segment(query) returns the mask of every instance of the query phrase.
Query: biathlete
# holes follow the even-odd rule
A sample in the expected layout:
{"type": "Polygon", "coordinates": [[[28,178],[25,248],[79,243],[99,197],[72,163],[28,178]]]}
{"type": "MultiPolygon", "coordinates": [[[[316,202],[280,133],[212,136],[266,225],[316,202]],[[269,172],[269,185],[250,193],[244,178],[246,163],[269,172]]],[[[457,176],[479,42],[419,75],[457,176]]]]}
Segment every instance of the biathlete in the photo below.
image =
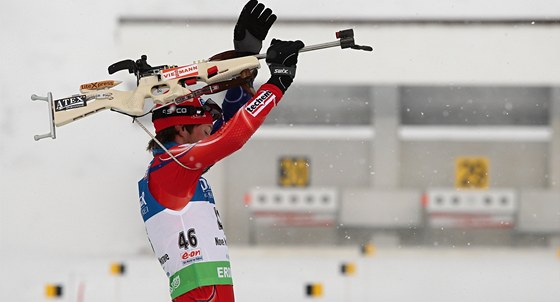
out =
{"type": "MultiPolygon", "coordinates": [[[[155,140],[149,141],[148,148],[154,157],[145,176],[139,182],[139,191],[141,210],[148,237],[154,252],[169,280],[170,294],[174,302],[201,301],[217,302],[234,301],[233,282],[226,238],[210,185],[202,175],[212,165],[241,148],[263,123],[268,114],[275,108],[294,79],[299,50],[305,46],[301,41],[282,41],[273,39],[267,51],[266,61],[271,72],[269,80],[259,88],[252,97],[240,88],[229,89],[223,103],[224,115],[216,104],[198,99],[186,105],[153,111],[152,118],[156,133],[155,140]]],[[[264,9],[264,5],[252,0],[243,8],[234,31],[235,50],[242,54],[259,53],[265,36],[277,17],[268,9],[264,9]]]]}

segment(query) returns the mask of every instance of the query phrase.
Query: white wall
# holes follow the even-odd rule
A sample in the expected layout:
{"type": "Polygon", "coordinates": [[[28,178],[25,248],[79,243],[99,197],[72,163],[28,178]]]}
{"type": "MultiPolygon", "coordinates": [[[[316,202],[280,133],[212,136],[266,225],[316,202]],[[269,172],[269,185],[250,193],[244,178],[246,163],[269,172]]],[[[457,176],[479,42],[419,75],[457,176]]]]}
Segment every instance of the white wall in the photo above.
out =
{"type": "MultiPolygon", "coordinates": [[[[433,24],[429,25],[390,25],[337,23],[320,25],[297,23],[280,23],[271,30],[269,36],[284,39],[300,39],[309,45],[334,41],[334,33],[340,29],[354,28],[357,44],[373,45],[374,52],[367,52],[335,48],[302,54],[299,58],[297,83],[326,83],[363,85],[380,84],[411,84],[446,85],[450,84],[479,85],[558,85],[560,81],[560,69],[550,66],[560,66],[560,25],[458,25],[450,26],[433,24]]],[[[153,64],[189,64],[194,60],[205,59],[214,54],[231,48],[228,25],[200,21],[189,23],[187,27],[180,23],[167,24],[161,23],[142,25],[135,23],[126,23],[119,30],[119,46],[121,55],[139,57],[141,53],[146,53],[153,64]],[[160,44],[146,45],[145,41],[158,40],[165,41],[160,44]]],[[[260,78],[266,80],[268,70],[264,68],[260,78]]]]}
{"type": "MultiPolygon", "coordinates": [[[[278,16],[284,19],[307,19],[307,18],[328,20],[345,19],[372,19],[385,20],[389,19],[418,20],[436,19],[451,20],[472,19],[489,20],[500,19],[505,20],[535,18],[533,19],[552,20],[560,15],[560,7],[555,0],[537,0],[529,2],[522,0],[501,0],[495,1],[473,0],[469,1],[453,0],[449,1],[435,0],[416,1],[412,0],[383,0],[379,1],[359,0],[331,0],[327,1],[317,0],[300,1],[296,0],[269,0],[264,2],[273,9],[278,16]]],[[[238,12],[246,1],[222,1],[218,0],[196,1],[173,0],[167,1],[163,5],[159,2],[151,2],[139,5],[133,0],[128,0],[120,3],[128,3],[123,13],[132,16],[143,16],[154,15],[180,17],[211,18],[235,18],[231,12],[238,12]]]]}

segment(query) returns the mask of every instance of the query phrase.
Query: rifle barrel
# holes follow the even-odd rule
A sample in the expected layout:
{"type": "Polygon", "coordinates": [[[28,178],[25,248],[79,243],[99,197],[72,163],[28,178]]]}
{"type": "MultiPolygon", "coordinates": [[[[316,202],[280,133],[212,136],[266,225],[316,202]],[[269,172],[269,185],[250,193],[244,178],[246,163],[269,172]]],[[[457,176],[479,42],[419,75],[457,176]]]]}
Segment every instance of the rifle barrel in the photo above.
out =
{"type": "MultiPolygon", "coordinates": [[[[311,51],[328,48],[341,46],[341,41],[339,40],[335,40],[337,41],[323,43],[306,46],[299,51],[299,53],[311,51]]],[[[266,53],[265,53],[255,55],[259,60],[261,59],[265,59],[266,57],[266,53]]]]}

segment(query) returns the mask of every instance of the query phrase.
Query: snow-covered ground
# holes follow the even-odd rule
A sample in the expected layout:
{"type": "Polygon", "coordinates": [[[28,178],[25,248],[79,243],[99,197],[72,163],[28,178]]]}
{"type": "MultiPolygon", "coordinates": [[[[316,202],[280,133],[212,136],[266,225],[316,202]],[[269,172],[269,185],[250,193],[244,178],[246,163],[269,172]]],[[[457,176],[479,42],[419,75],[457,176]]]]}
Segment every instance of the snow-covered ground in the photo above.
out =
{"type": "MultiPolygon", "coordinates": [[[[312,301],[417,301],[435,302],[440,301],[470,302],[474,301],[543,302],[560,302],[560,258],[555,249],[482,249],[472,248],[454,249],[378,248],[372,256],[362,256],[358,248],[344,247],[324,247],[302,248],[290,247],[268,248],[232,247],[231,253],[236,299],[241,302],[312,301]],[[318,297],[307,297],[304,288],[309,284],[321,284],[323,289],[323,295],[318,297]],[[340,269],[342,264],[355,264],[356,270],[355,275],[342,275],[340,269]]],[[[44,286],[48,283],[63,284],[65,295],[57,301],[105,302],[110,301],[118,302],[125,301],[145,302],[169,301],[165,277],[156,260],[147,255],[129,258],[84,258],[44,257],[38,248],[36,255],[16,255],[11,259],[2,259],[2,276],[0,301],[46,301],[44,286]],[[110,265],[115,262],[124,262],[127,270],[125,276],[112,276],[109,272],[110,265]]]]}

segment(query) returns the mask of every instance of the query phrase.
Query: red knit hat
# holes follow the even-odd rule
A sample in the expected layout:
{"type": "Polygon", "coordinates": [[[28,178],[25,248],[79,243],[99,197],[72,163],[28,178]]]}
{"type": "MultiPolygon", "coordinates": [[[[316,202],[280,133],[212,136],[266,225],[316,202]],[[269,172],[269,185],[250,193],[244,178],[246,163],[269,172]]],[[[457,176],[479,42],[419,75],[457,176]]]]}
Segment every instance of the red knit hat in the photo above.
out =
{"type": "Polygon", "coordinates": [[[162,130],[177,125],[200,124],[213,124],[213,118],[212,113],[207,110],[201,103],[201,99],[197,99],[187,105],[172,105],[159,109],[157,108],[162,106],[158,105],[152,114],[152,121],[154,125],[156,133],[158,133],[162,130]]]}

